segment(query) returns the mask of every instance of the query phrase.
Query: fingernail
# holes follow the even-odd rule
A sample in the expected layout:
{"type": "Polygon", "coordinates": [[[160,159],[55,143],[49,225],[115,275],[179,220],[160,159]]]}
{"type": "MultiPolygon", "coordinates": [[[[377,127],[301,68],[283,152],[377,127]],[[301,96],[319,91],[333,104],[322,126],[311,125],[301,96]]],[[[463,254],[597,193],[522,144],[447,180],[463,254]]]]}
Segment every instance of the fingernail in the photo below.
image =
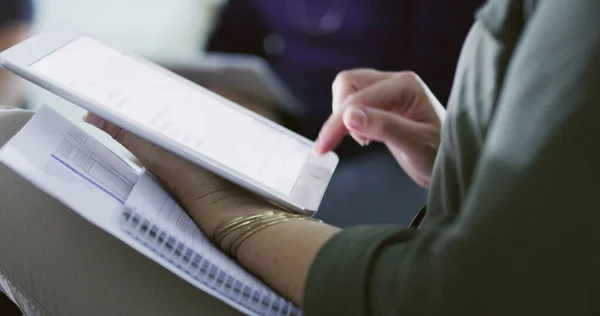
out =
{"type": "Polygon", "coordinates": [[[317,156],[321,156],[322,154],[322,150],[320,148],[314,147],[312,149],[312,153],[317,156]]]}
{"type": "Polygon", "coordinates": [[[89,113],[88,113],[83,117],[84,121],[98,128],[102,129],[105,123],[105,121],[101,118],[93,114],[89,113]]]}
{"type": "Polygon", "coordinates": [[[320,134],[315,141],[313,145],[312,150],[315,155],[320,155],[322,154],[322,150],[320,140],[321,139],[320,134]]]}
{"type": "Polygon", "coordinates": [[[351,132],[350,135],[361,147],[364,147],[366,144],[365,139],[360,136],[357,135],[351,132]]]}
{"type": "Polygon", "coordinates": [[[365,111],[360,109],[354,108],[349,108],[344,114],[344,120],[348,127],[355,130],[364,130],[366,127],[367,119],[367,115],[365,111]]]}

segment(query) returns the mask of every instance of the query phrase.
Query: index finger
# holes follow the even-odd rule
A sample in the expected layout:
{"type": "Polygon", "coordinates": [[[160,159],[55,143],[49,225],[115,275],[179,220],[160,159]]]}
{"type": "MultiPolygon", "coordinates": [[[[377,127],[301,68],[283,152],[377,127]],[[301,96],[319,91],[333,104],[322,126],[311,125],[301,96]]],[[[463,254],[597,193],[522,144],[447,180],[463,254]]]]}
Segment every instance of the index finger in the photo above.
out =
{"type": "Polygon", "coordinates": [[[334,112],[324,124],[314,145],[314,152],[317,154],[323,154],[335,148],[341,142],[343,138],[348,132],[343,120],[344,109],[349,106],[362,107],[373,107],[388,111],[393,111],[402,112],[411,102],[414,97],[414,88],[409,84],[413,83],[409,77],[397,75],[399,76],[391,76],[387,79],[368,86],[361,90],[356,92],[346,100],[339,111],[334,112]]]}
{"type": "Polygon", "coordinates": [[[337,112],[331,114],[327,121],[325,122],[313,147],[313,151],[318,155],[321,155],[337,147],[344,137],[348,131],[347,130],[343,122],[343,112],[337,112]]]}
{"type": "Polygon", "coordinates": [[[386,79],[390,77],[393,73],[377,71],[377,70],[365,68],[359,68],[355,69],[343,71],[337,75],[332,84],[332,113],[340,112],[344,109],[342,106],[349,96],[373,84],[386,79]]]}

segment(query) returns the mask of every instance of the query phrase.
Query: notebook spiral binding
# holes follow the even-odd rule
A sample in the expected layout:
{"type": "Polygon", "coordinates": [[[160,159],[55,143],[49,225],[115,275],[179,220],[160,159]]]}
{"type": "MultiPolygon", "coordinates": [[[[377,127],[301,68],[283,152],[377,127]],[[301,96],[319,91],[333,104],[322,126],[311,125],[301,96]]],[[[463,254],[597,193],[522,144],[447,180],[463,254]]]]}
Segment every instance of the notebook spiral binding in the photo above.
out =
{"type": "Polygon", "coordinates": [[[216,291],[230,300],[247,308],[260,315],[277,316],[302,316],[302,311],[290,302],[275,294],[261,292],[236,279],[178,240],[174,236],[163,230],[142,215],[129,208],[125,208],[122,213],[121,224],[125,231],[156,253],[164,257],[173,265],[206,286],[216,291]]]}

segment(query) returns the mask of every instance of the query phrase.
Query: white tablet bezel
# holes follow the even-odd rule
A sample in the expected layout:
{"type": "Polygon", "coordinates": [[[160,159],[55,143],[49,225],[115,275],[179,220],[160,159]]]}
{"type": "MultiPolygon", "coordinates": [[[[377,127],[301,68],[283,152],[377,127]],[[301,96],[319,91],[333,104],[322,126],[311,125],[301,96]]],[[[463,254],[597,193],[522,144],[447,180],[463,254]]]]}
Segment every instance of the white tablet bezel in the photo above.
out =
{"type": "MultiPolygon", "coordinates": [[[[35,36],[0,53],[0,65],[10,71],[118,125],[147,140],[207,169],[264,197],[268,200],[288,210],[305,214],[312,214],[316,212],[329,182],[338,163],[338,158],[336,154],[331,152],[321,156],[310,154],[290,194],[285,195],[216,161],[180,145],[166,136],[154,131],[123,116],[110,108],[90,99],[85,96],[30,69],[30,65],[59,49],[80,37],[86,36],[114,49],[89,35],[59,34],[48,33],[35,36]]],[[[254,118],[275,129],[293,137],[308,146],[312,146],[312,142],[305,138],[271,121],[176,74],[140,57],[118,50],[122,53],[152,68],[185,84],[193,86],[217,101],[234,108],[254,118]]]]}

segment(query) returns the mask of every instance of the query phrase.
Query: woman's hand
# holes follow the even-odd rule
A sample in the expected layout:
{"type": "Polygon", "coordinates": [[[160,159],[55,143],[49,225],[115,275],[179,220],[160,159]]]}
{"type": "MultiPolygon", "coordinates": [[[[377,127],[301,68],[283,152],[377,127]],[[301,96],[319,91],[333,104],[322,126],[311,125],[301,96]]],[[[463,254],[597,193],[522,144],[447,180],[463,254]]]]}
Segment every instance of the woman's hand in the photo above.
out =
{"type": "Polygon", "coordinates": [[[273,207],[245,190],[153,144],[111,123],[104,120],[93,114],[89,114],[85,117],[85,121],[103,130],[133,153],[146,168],[161,181],[164,186],[168,189],[199,226],[210,237],[217,227],[236,217],[262,212],[273,207]]]}
{"type": "MultiPolygon", "coordinates": [[[[85,120],[106,132],[132,152],[146,168],[154,174],[173,195],[204,232],[208,236],[212,236],[217,227],[237,217],[270,211],[279,212],[275,207],[241,188],[208,172],[197,166],[116,126],[92,114],[88,114],[85,120]]],[[[313,221],[293,221],[272,226],[255,233],[244,241],[238,249],[237,258],[242,265],[270,285],[277,291],[297,304],[301,305],[307,276],[311,265],[319,250],[332,236],[339,232],[337,228],[313,221]]]]}
{"type": "Polygon", "coordinates": [[[332,86],[333,100],[333,113],[322,128],[314,148],[319,155],[335,148],[346,134],[350,134],[360,145],[368,145],[370,141],[384,142],[400,164],[413,180],[423,187],[428,187],[435,158],[440,142],[440,136],[445,110],[428,88],[417,75],[411,72],[382,72],[370,69],[357,69],[339,73],[332,86]]]}

